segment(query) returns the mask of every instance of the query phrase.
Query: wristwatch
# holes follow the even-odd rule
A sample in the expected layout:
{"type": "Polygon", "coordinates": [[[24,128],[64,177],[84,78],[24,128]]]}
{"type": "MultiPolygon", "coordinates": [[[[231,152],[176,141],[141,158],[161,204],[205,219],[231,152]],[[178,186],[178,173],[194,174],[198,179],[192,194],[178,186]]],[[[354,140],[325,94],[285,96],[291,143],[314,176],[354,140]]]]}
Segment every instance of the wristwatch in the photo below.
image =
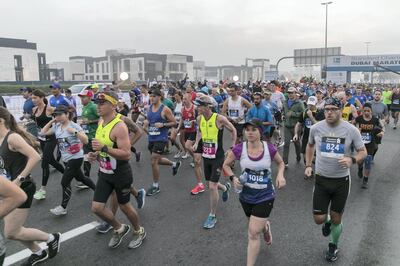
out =
{"type": "Polygon", "coordinates": [[[75,137],[78,133],[78,131],[75,131],[74,133],[75,137]]]}
{"type": "Polygon", "coordinates": [[[24,182],[26,179],[26,177],[22,176],[18,176],[17,178],[20,183],[24,182]]]}
{"type": "Polygon", "coordinates": [[[108,146],[106,145],[104,145],[101,150],[101,152],[108,153],[108,146]]]}

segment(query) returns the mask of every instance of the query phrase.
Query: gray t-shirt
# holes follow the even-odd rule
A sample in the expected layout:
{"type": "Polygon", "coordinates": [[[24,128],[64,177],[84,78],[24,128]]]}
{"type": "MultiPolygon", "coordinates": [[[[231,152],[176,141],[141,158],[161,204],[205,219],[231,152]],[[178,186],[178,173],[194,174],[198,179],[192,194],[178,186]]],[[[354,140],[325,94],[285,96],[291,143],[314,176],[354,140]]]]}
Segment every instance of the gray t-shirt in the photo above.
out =
{"type": "Polygon", "coordinates": [[[356,150],[362,149],[364,147],[364,143],[362,142],[361,135],[358,129],[350,123],[340,120],[340,123],[334,127],[329,126],[325,119],[317,123],[311,127],[309,137],[309,144],[315,144],[316,156],[316,160],[315,173],[328,178],[341,178],[350,175],[350,169],[341,167],[338,162],[338,158],[351,155],[351,146],[353,145],[356,150]]]}
{"type": "Polygon", "coordinates": [[[372,114],[373,116],[378,118],[379,119],[384,119],[384,117],[388,115],[388,109],[387,105],[386,105],[382,102],[370,101],[369,103],[371,104],[372,110],[372,114]]]}
{"type": "Polygon", "coordinates": [[[61,124],[57,123],[54,125],[54,129],[55,135],[58,141],[58,146],[61,153],[61,158],[63,162],[67,162],[72,159],[78,159],[84,157],[84,153],[82,148],[83,146],[81,141],[75,135],[68,132],[67,129],[69,126],[79,132],[83,130],[79,125],[71,121],[68,126],[61,130],[61,124]]]}

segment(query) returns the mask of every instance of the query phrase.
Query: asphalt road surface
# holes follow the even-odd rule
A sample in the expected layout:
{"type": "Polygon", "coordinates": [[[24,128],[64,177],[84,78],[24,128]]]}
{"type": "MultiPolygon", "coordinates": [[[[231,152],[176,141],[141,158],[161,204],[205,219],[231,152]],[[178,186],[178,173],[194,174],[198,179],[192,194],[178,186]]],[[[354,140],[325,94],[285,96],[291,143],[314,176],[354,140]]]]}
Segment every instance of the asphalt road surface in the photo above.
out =
{"type": "MultiPolygon", "coordinates": [[[[52,171],[48,186],[47,199],[39,202],[34,200],[28,220],[27,225],[50,232],[61,232],[70,238],[62,243],[60,255],[42,265],[235,265],[245,265],[247,244],[247,220],[242,210],[235,191],[231,191],[229,201],[225,203],[220,201],[217,213],[218,223],[212,231],[201,228],[209,212],[209,196],[207,191],[197,196],[190,195],[190,191],[195,183],[194,173],[189,164],[190,160],[186,158],[177,176],[172,176],[171,167],[161,166],[160,193],[152,197],[147,197],[144,209],[139,210],[140,220],[147,232],[147,237],[140,248],[133,250],[127,248],[131,235],[129,234],[118,248],[112,250],[107,247],[112,231],[105,235],[97,234],[90,223],[99,220],[90,210],[93,192],[89,190],[79,190],[74,188],[67,215],[63,217],[55,217],[48,210],[61,203],[61,176],[58,172],[52,171]]],[[[400,175],[398,171],[400,162],[400,132],[389,128],[375,159],[370,179],[370,188],[366,190],[361,189],[361,183],[356,174],[356,167],[352,168],[352,185],[343,220],[344,229],[339,243],[340,253],[336,265],[400,265],[400,234],[398,228],[400,220],[400,175]]],[[[271,217],[273,237],[273,246],[267,247],[263,241],[257,265],[328,265],[323,256],[329,240],[321,235],[321,227],[314,224],[311,210],[313,181],[303,180],[304,165],[296,163],[292,150],[288,169],[284,172],[288,185],[282,190],[278,191],[271,217]]],[[[147,150],[147,137],[143,137],[137,147],[142,153],[142,160],[138,163],[131,161],[134,173],[134,186],[148,188],[152,182],[151,175],[150,155],[147,150]]],[[[7,258],[24,259],[23,246],[16,241],[7,241],[7,258]]],[[[33,175],[39,186],[41,179],[41,170],[37,166],[33,175]]],[[[97,165],[92,170],[92,179],[97,180],[97,165]]],[[[225,133],[225,147],[230,145],[229,133],[225,133]]],[[[119,212],[118,217],[126,223],[125,217],[119,212]]],[[[135,200],[132,196],[131,202],[136,206],[135,200]]]]}

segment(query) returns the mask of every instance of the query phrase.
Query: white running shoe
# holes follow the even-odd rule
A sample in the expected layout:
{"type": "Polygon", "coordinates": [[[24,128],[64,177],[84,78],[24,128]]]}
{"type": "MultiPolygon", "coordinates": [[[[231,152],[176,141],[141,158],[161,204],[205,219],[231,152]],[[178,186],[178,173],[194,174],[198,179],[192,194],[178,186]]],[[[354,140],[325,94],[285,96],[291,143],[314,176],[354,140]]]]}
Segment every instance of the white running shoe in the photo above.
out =
{"type": "Polygon", "coordinates": [[[50,212],[55,215],[58,216],[66,215],[67,213],[67,209],[65,209],[60,205],[52,209],[50,209],[50,212]]]}

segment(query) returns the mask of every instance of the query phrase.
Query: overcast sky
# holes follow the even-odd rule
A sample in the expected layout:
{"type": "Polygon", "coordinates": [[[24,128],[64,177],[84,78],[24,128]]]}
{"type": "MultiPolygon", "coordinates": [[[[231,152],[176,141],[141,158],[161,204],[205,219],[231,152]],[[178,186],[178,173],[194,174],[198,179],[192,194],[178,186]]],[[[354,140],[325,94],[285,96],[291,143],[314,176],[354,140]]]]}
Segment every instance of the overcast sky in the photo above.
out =
{"type": "MultiPolygon", "coordinates": [[[[312,48],[324,46],[325,8],[317,0],[179,0],[63,0],[1,0],[0,37],[21,38],[38,44],[38,50],[47,54],[48,62],[59,61],[67,61],[70,55],[102,56],[107,48],[133,48],[138,52],[161,53],[175,53],[193,55],[195,60],[204,60],[206,65],[243,64],[246,57],[255,58],[269,58],[273,64],[281,57],[293,55],[293,48],[312,48]]],[[[366,53],[365,41],[371,41],[369,54],[400,54],[400,0],[334,0],[329,7],[328,36],[328,46],[341,46],[344,54],[357,55],[366,53]]],[[[282,65],[288,66],[288,62],[282,65]]]]}

